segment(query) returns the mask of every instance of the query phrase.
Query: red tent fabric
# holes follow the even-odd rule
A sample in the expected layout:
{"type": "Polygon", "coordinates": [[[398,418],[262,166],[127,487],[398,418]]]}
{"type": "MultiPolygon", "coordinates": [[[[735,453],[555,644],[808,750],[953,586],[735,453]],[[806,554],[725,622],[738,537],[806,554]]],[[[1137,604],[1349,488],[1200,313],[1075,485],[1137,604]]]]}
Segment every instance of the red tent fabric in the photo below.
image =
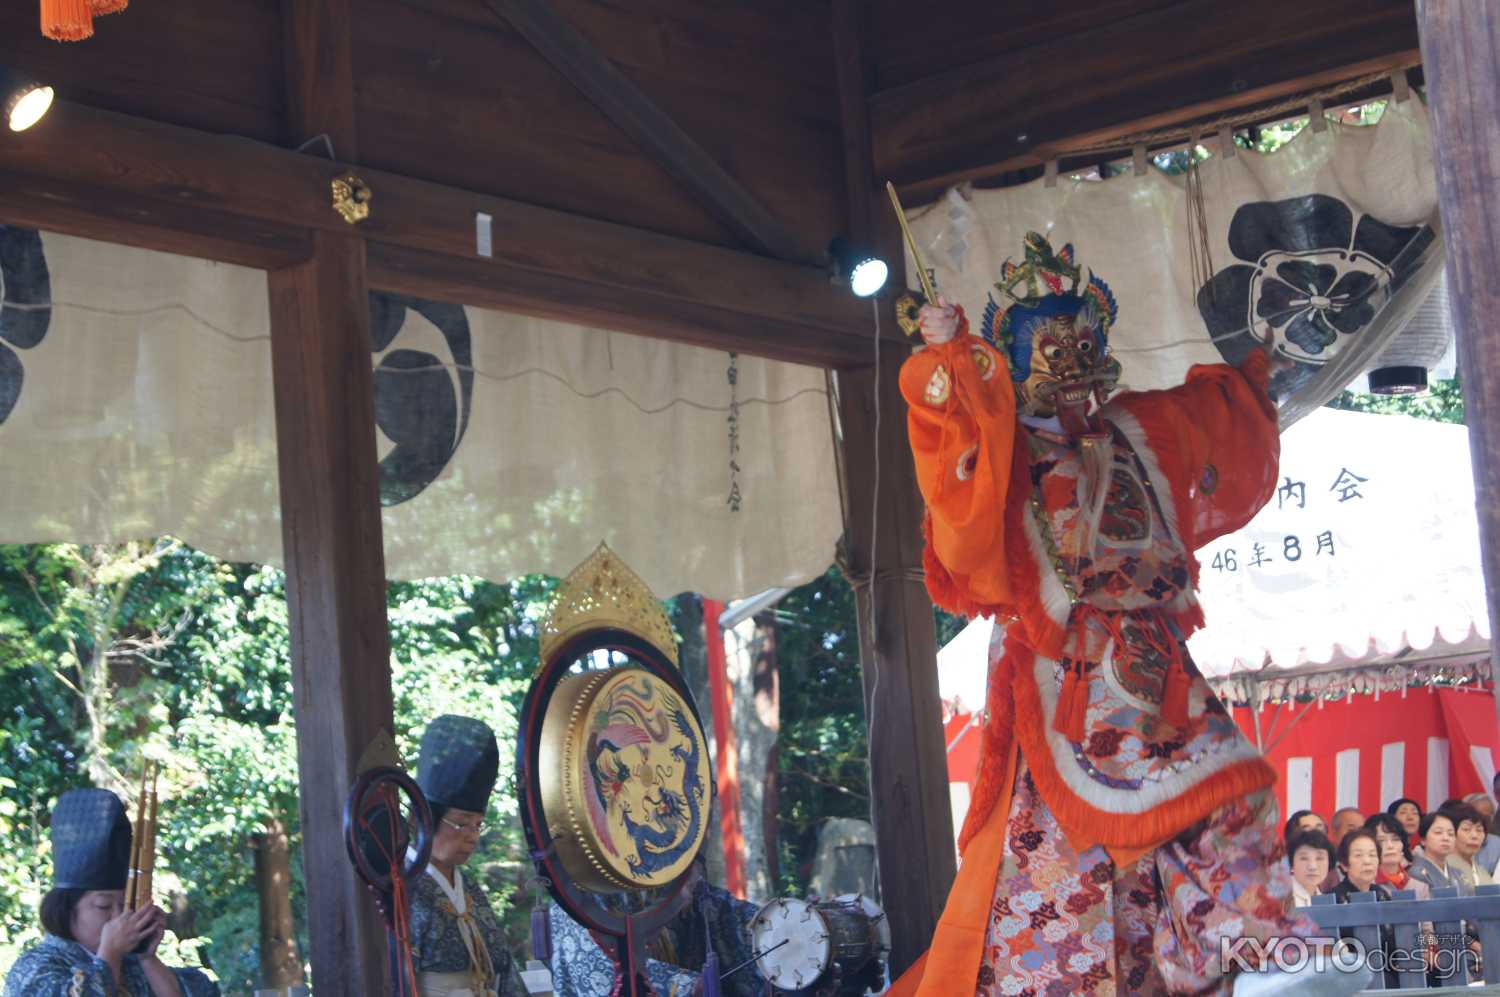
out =
{"type": "MultiPolygon", "coordinates": [[[[1429,811],[1447,799],[1490,788],[1500,737],[1492,691],[1426,687],[1398,693],[1351,695],[1344,700],[1309,709],[1296,724],[1290,722],[1304,707],[1290,703],[1282,706],[1273,728],[1274,707],[1263,707],[1261,721],[1269,759],[1279,772],[1278,794],[1283,814],[1309,808],[1329,819],[1336,809],[1352,805],[1367,814],[1385,808],[1393,798],[1411,797],[1429,811]]],[[[1233,711],[1242,729],[1254,740],[1253,722],[1248,708],[1233,711]]]]}

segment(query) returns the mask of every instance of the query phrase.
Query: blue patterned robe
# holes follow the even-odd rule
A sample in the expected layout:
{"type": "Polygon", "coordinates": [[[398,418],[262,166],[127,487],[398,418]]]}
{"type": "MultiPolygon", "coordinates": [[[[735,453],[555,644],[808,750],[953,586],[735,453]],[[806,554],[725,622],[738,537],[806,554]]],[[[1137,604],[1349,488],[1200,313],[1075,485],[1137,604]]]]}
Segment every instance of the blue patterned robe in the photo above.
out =
{"type": "MultiPolygon", "coordinates": [[[[78,943],[47,935],[44,940],[21,955],[6,977],[4,997],[146,997],[155,997],[137,956],[127,955],[122,962],[123,992],[116,989],[113,975],[106,964],[78,943]]],[[[221,989],[197,969],[173,969],[184,997],[218,997],[221,989]]]]}
{"type": "MultiPolygon", "coordinates": [[[[711,888],[702,904],[689,905],[663,932],[660,938],[647,947],[651,955],[669,955],[671,962],[649,957],[646,976],[659,997],[691,997],[698,982],[709,934],[723,973],[748,960],[754,952],[747,928],[759,909],[756,905],[738,899],[722,889],[711,888]]],[[[600,997],[609,993],[614,979],[614,965],[586,930],[553,902],[549,911],[552,946],[551,967],[555,997],[600,997]]],[[[724,997],[758,997],[768,991],[756,965],[749,965],[721,983],[724,997]]]]}
{"type": "MultiPolygon", "coordinates": [[[[410,903],[411,915],[411,945],[416,973],[464,973],[470,970],[470,957],[461,935],[453,905],[430,873],[423,873],[413,886],[410,903]]],[[[504,932],[483,891],[472,879],[459,871],[469,912],[474,918],[496,974],[496,987],[500,997],[526,997],[526,991],[516,971],[504,932]]]]}

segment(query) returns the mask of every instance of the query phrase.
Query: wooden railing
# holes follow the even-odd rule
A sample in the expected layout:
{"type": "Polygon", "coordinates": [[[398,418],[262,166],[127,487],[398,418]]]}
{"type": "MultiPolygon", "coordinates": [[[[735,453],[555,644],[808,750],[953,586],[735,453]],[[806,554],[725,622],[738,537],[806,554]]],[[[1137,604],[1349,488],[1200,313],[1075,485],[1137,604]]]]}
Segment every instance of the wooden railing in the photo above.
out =
{"type": "MultiPolygon", "coordinates": [[[[1338,904],[1332,895],[1314,896],[1311,907],[1302,909],[1326,934],[1338,934],[1341,928],[1358,940],[1366,952],[1385,951],[1381,941],[1382,928],[1392,929],[1396,958],[1390,967],[1396,976],[1396,989],[1404,990],[1427,987],[1426,967],[1419,955],[1435,946],[1438,951],[1439,966],[1456,967],[1456,976],[1443,982],[1458,987],[1479,976],[1474,971],[1481,965],[1485,984],[1500,983],[1500,885],[1478,886],[1474,896],[1459,896],[1456,888],[1433,889],[1431,899],[1417,900],[1413,891],[1394,891],[1390,901],[1378,901],[1372,892],[1351,895],[1349,903],[1338,904]],[[1467,945],[1466,934],[1478,936],[1483,959],[1476,960],[1467,945]],[[1416,957],[1403,958],[1408,952],[1416,957]]],[[[1377,972],[1371,989],[1388,989],[1384,973],[1377,972]]]]}

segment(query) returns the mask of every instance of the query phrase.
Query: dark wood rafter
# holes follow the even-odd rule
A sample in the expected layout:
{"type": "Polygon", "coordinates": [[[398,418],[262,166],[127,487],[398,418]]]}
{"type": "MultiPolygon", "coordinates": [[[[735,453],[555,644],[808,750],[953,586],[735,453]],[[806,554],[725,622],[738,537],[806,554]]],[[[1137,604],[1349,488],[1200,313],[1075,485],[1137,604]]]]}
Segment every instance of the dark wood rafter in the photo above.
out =
{"type": "MultiPolygon", "coordinates": [[[[922,579],[921,499],[905,431],[905,405],[898,387],[899,367],[909,352],[907,345],[886,341],[878,366],[837,373],[836,388],[847,566],[854,580],[870,745],[873,810],[882,898],[893,933],[892,973],[899,975],[921,955],[933,933],[955,874],[951,810],[937,673],[935,616],[922,579]]],[[[879,247],[890,261],[901,260],[899,244],[890,238],[893,214],[871,163],[866,96],[869,70],[864,41],[868,23],[864,0],[833,0],[831,29],[838,76],[851,238],[879,247]]],[[[889,311],[894,294],[885,294],[876,306],[889,311]]]]}
{"type": "MultiPolygon", "coordinates": [[[[355,84],[352,47],[353,0],[320,0],[314,3],[283,0],[283,52],[286,75],[286,143],[293,148],[309,142],[316,136],[326,135],[336,155],[348,163],[360,161],[356,137],[355,84]]],[[[317,155],[325,154],[321,148],[314,150],[317,155]]]]}
{"type": "Polygon", "coordinates": [[[551,0],[485,0],[486,5],[513,25],[571,84],[632,138],[660,165],[684,184],[712,212],[758,252],[780,259],[809,261],[818,258],[688,134],[676,122],[602,54],[558,11],[551,0]]]}
{"type": "MultiPolygon", "coordinates": [[[[269,273],[272,362],[281,510],[291,651],[304,869],[322,871],[307,878],[307,917],[313,974],[319,992],[350,997],[386,992],[387,941],[374,904],[347,857],[342,824],[343,805],[370,745],[391,740],[394,725],[375,414],[366,241],[349,230],[312,232],[308,261],[269,273]]],[[[325,132],[335,146],[356,154],[349,26],[352,0],[328,0],[314,4],[291,0],[284,4],[288,123],[293,136],[325,132]]]]}
{"type": "MultiPolygon", "coordinates": [[[[1037,39],[1033,45],[938,71],[932,75],[877,92],[872,98],[876,168],[915,200],[930,199],[951,184],[1043,162],[1132,133],[1231,112],[1365,75],[1415,65],[1421,60],[1410,0],[1267,0],[1254,4],[1225,4],[1217,0],[1179,0],[1088,29],[1037,39]]],[[[935,48],[930,56],[940,67],[946,54],[935,48]]]]}
{"type": "Polygon", "coordinates": [[[1496,189],[1500,184],[1500,26],[1491,9],[1462,0],[1418,0],[1417,7],[1433,134],[1451,308],[1474,472],[1481,551],[1495,660],[1500,660],[1500,499],[1500,371],[1500,329],[1494,318],[1500,311],[1500,219],[1495,210],[1496,189]]]}
{"type": "MultiPolygon", "coordinates": [[[[696,345],[826,366],[866,363],[866,309],[828,281],[826,271],[385,173],[356,167],[375,193],[371,217],[351,232],[375,244],[372,286],[467,304],[495,307],[498,292],[511,311],[636,332],[696,345]],[[492,215],[495,256],[487,260],[474,255],[475,212],[492,215]]],[[[18,203],[15,221],[104,241],[127,241],[150,248],[267,267],[280,265],[308,239],[308,229],[343,234],[352,230],[330,208],[329,182],[350,166],[252,141],[209,134],[62,102],[37,129],[18,135],[0,132],[0,172],[24,184],[27,197],[0,197],[0,218],[9,199],[18,203]],[[124,240],[117,235],[113,218],[132,220],[124,240]],[[208,222],[217,216],[235,219],[221,231],[208,222]]]]}

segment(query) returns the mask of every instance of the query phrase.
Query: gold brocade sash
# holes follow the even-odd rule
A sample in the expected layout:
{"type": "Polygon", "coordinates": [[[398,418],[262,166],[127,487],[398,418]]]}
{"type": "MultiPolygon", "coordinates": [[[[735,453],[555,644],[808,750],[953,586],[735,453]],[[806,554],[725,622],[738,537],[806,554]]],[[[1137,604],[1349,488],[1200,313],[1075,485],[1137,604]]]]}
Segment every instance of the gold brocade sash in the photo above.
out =
{"type": "Polygon", "coordinates": [[[467,973],[423,973],[418,985],[423,997],[462,997],[468,994],[472,997],[483,997],[495,991],[495,965],[489,961],[489,949],[484,948],[484,940],[478,932],[478,925],[471,912],[475,905],[470,900],[461,914],[450,900],[443,904],[444,912],[453,917],[453,924],[458,925],[459,937],[469,957],[469,968],[467,973]],[[433,989],[429,994],[429,980],[433,989]]]}

